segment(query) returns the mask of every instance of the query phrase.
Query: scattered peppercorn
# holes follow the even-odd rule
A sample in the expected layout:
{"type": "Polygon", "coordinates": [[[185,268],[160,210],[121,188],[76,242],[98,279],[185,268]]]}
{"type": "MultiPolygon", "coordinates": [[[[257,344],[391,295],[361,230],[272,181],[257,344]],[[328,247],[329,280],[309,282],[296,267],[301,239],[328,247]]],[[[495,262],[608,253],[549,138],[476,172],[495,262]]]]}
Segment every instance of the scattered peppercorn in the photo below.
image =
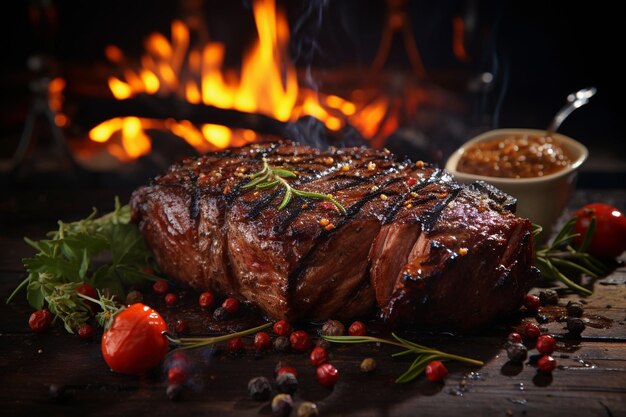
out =
{"type": "Polygon", "coordinates": [[[328,355],[325,348],[317,346],[311,351],[310,356],[310,360],[312,364],[312,365],[317,366],[321,365],[326,362],[328,361],[328,355]]]}
{"type": "Polygon", "coordinates": [[[320,226],[325,227],[329,225],[330,224],[330,220],[326,218],[323,218],[319,220],[319,222],[320,226]]]}
{"type": "Polygon", "coordinates": [[[300,404],[297,409],[297,417],[314,417],[319,415],[319,410],[316,404],[312,402],[309,402],[305,401],[300,404]]]}
{"type": "Polygon", "coordinates": [[[556,344],[556,340],[552,336],[548,335],[542,335],[537,338],[536,348],[540,353],[548,355],[552,354],[554,352],[556,344]]]}
{"type": "Polygon", "coordinates": [[[130,305],[143,302],[143,295],[140,291],[134,290],[128,293],[126,297],[126,305],[130,305]]]}
{"type": "Polygon", "coordinates": [[[85,340],[89,340],[93,338],[94,330],[93,326],[90,324],[83,324],[78,330],[78,335],[81,339],[85,340]]]}
{"type": "Polygon", "coordinates": [[[408,186],[412,186],[416,184],[417,180],[414,178],[409,178],[406,182],[408,186]]]}
{"type": "Polygon", "coordinates": [[[521,343],[522,341],[522,337],[519,333],[515,332],[511,332],[507,337],[507,341],[513,343],[521,343]]]}
{"type": "Polygon", "coordinates": [[[169,286],[169,285],[167,281],[163,279],[158,279],[153,285],[153,291],[156,293],[160,295],[164,295],[168,292],[169,286]]]}
{"type": "Polygon", "coordinates": [[[533,313],[537,313],[539,308],[541,305],[541,301],[539,297],[535,295],[529,294],[525,297],[524,301],[524,305],[529,312],[533,313]]]}
{"type": "Polygon", "coordinates": [[[569,301],[566,307],[567,311],[567,314],[571,317],[580,317],[582,316],[584,311],[583,304],[577,301],[571,302],[573,301],[569,301]]]}
{"type": "Polygon", "coordinates": [[[169,307],[171,307],[177,304],[178,300],[178,296],[176,294],[172,293],[167,293],[164,297],[166,305],[169,307]]]}
{"type": "MultiPolygon", "coordinates": [[[[299,375],[297,371],[294,367],[288,366],[281,366],[276,370],[276,374],[277,376],[288,373],[292,374],[297,377],[299,375]]],[[[280,364],[282,361],[278,363],[280,364]]]]}
{"type": "Polygon", "coordinates": [[[525,336],[532,339],[535,339],[540,336],[541,332],[541,331],[538,326],[532,323],[528,322],[524,325],[524,331],[523,331],[525,336]]]}
{"type": "Polygon", "coordinates": [[[552,357],[548,355],[543,355],[538,361],[538,367],[539,371],[546,373],[550,373],[551,372],[555,369],[556,365],[556,360],[552,357]]]}
{"type": "Polygon", "coordinates": [[[296,377],[293,373],[286,372],[281,374],[276,377],[276,384],[278,391],[285,393],[292,394],[297,390],[298,386],[298,381],[296,377]]]}
{"type": "Polygon", "coordinates": [[[244,349],[243,341],[241,337],[234,337],[236,338],[229,339],[227,342],[227,350],[232,353],[235,353],[240,351],[244,349]]]}
{"type": "Polygon", "coordinates": [[[168,371],[167,378],[168,376],[168,383],[172,385],[177,384],[182,384],[187,379],[187,375],[185,371],[181,368],[177,367],[171,367],[168,371]]]}
{"type": "Polygon", "coordinates": [[[317,338],[315,342],[315,345],[323,348],[327,350],[330,349],[331,345],[331,343],[326,340],[322,338],[317,338]]]}
{"type": "Polygon", "coordinates": [[[180,319],[176,321],[175,326],[175,332],[179,334],[182,334],[187,332],[189,328],[189,325],[187,321],[188,320],[180,319]]]}
{"type": "Polygon", "coordinates": [[[277,335],[282,336],[288,336],[291,332],[292,328],[290,324],[290,323],[285,320],[280,320],[273,324],[273,330],[277,335]]]}
{"type": "Polygon", "coordinates": [[[293,401],[290,395],[283,393],[278,394],[272,399],[271,406],[273,416],[278,417],[287,417],[291,412],[293,408],[293,401]]]}
{"type": "Polygon", "coordinates": [[[223,307],[219,307],[214,310],[213,315],[214,320],[218,321],[222,321],[228,318],[228,313],[223,307]]]}
{"type": "Polygon", "coordinates": [[[271,339],[268,333],[264,332],[259,332],[255,334],[254,343],[255,350],[259,351],[267,349],[271,344],[271,339]]]}
{"type": "Polygon", "coordinates": [[[213,306],[215,299],[213,293],[207,291],[200,294],[198,301],[199,304],[201,308],[207,309],[213,306]]]}
{"type": "Polygon", "coordinates": [[[337,369],[333,365],[329,363],[324,364],[319,366],[316,370],[316,376],[318,381],[321,385],[329,387],[335,385],[339,378],[339,373],[337,369]]]}
{"type": "Polygon", "coordinates": [[[558,294],[555,290],[551,289],[547,289],[545,290],[540,292],[539,297],[542,304],[547,305],[557,305],[558,303],[559,298],[558,294]]]}
{"type": "Polygon", "coordinates": [[[291,333],[289,339],[292,349],[299,352],[305,352],[309,350],[312,343],[310,337],[307,332],[302,330],[298,330],[291,333]]]}
{"type": "Polygon", "coordinates": [[[52,315],[48,310],[42,309],[33,312],[29,318],[28,324],[32,331],[38,333],[43,332],[49,328],[52,321],[52,315]]]}
{"type": "Polygon", "coordinates": [[[230,298],[226,298],[222,304],[222,308],[228,312],[230,314],[235,314],[239,311],[240,305],[239,301],[232,297],[228,297],[230,298]]]}
{"type": "Polygon", "coordinates": [[[512,343],[507,346],[507,355],[510,361],[516,363],[520,363],[527,359],[527,348],[521,343],[512,343]]]}
{"type": "Polygon", "coordinates": [[[429,363],[425,368],[425,372],[427,379],[431,382],[438,382],[442,380],[447,376],[448,372],[447,368],[445,366],[442,362],[438,360],[434,360],[429,363]]]}
{"type": "Polygon", "coordinates": [[[248,392],[251,398],[257,401],[264,401],[269,399],[272,390],[271,385],[268,379],[264,377],[255,377],[248,382],[248,392]]]}
{"type": "Polygon", "coordinates": [[[166,395],[170,401],[179,401],[182,397],[183,390],[183,386],[180,384],[169,384],[166,389],[166,395]]]}
{"type": "Polygon", "coordinates": [[[571,317],[567,319],[567,323],[566,325],[568,330],[571,334],[575,336],[579,336],[585,329],[586,327],[585,323],[581,318],[571,317]]]}
{"type": "Polygon", "coordinates": [[[321,334],[327,336],[343,336],[345,333],[345,326],[340,322],[336,320],[328,320],[323,325],[321,330],[321,334]]]}
{"type": "Polygon", "coordinates": [[[350,326],[348,330],[348,334],[351,336],[364,336],[366,333],[366,327],[364,323],[360,321],[354,321],[350,326]]]}
{"type": "Polygon", "coordinates": [[[377,364],[374,358],[368,357],[370,358],[366,358],[361,362],[360,367],[361,372],[365,373],[369,373],[373,372],[376,368],[377,364]]]}
{"type": "Polygon", "coordinates": [[[288,338],[284,336],[278,336],[274,341],[274,348],[276,351],[284,353],[284,352],[288,352],[290,348],[290,342],[288,338]]]}
{"type": "Polygon", "coordinates": [[[419,160],[415,163],[415,166],[418,168],[422,168],[426,165],[425,164],[423,161],[419,160]]]}

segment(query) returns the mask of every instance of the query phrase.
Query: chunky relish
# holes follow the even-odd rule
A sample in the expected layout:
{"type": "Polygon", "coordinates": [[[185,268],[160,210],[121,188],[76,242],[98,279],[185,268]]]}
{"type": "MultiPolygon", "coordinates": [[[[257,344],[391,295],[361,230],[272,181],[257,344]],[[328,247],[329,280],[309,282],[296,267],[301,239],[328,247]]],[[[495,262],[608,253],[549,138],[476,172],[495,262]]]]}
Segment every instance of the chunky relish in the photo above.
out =
{"type": "Polygon", "coordinates": [[[521,178],[540,177],[560,171],[572,163],[571,158],[565,149],[548,136],[525,134],[508,135],[474,144],[466,149],[460,159],[457,168],[459,172],[495,177],[508,178],[521,178]]]}

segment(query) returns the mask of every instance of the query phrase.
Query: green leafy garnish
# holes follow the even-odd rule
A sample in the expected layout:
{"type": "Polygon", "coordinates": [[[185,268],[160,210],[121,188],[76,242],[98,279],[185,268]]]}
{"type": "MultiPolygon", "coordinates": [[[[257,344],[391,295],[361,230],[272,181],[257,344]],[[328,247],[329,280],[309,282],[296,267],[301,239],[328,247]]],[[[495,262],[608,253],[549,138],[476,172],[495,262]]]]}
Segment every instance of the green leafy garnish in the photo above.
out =
{"type": "Polygon", "coordinates": [[[70,223],[59,222],[59,228],[46,234],[50,238],[36,241],[25,237],[25,241],[38,251],[33,257],[23,259],[23,263],[28,273],[27,277],[13,292],[7,300],[7,304],[23,287],[27,288],[27,300],[34,309],[42,309],[46,304],[55,317],[63,321],[66,329],[71,333],[84,324],[89,317],[89,308],[76,292],[76,288],[83,283],[87,283],[100,290],[106,290],[109,294],[124,297],[126,287],[139,284],[147,280],[156,280],[154,276],[142,271],[149,261],[151,255],[137,227],[130,222],[130,209],[128,205],[122,206],[116,197],[114,211],[98,218],[96,209],[85,219],[70,223]],[[97,262],[108,257],[110,258],[110,263],[97,262]]]}
{"type": "Polygon", "coordinates": [[[413,380],[423,373],[428,363],[434,360],[442,360],[440,361],[455,360],[481,366],[485,363],[469,358],[442,352],[410,341],[402,338],[392,333],[393,340],[384,339],[370,336],[322,336],[326,341],[337,343],[379,343],[388,344],[400,347],[405,350],[392,354],[392,358],[409,354],[417,354],[416,358],[410,366],[408,370],[398,377],[395,382],[398,383],[405,383],[413,380]]]}
{"type": "Polygon", "coordinates": [[[303,191],[292,187],[286,179],[298,178],[296,173],[284,167],[278,167],[270,166],[266,158],[263,158],[263,169],[249,176],[250,181],[241,187],[244,189],[249,189],[253,188],[259,190],[271,189],[277,186],[282,186],[285,190],[285,194],[278,208],[280,210],[284,209],[289,203],[294,195],[306,199],[323,200],[331,202],[343,215],[347,212],[344,207],[330,195],[320,193],[303,191]]]}
{"type": "MultiPolygon", "coordinates": [[[[550,244],[543,248],[536,250],[535,255],[536,265],[543,276],[549,279],[561,281],[571,289],[581,294],[591,295],[592,291],[576,283],[566,276],[564,272],[571,271],[585,274],[595,279],[609,272],[607,266],[595,257],[586,252],[596,227],[596,220],[592,218],[584,236],[583,241],[579,248],[573,248],[572,243],[573,239],[579,236],[574,230],[576,219],[572,217],[563,227],[550,244]]],[[[533,224],[535,237],[541,232],[541,227],[533,224]]]]}

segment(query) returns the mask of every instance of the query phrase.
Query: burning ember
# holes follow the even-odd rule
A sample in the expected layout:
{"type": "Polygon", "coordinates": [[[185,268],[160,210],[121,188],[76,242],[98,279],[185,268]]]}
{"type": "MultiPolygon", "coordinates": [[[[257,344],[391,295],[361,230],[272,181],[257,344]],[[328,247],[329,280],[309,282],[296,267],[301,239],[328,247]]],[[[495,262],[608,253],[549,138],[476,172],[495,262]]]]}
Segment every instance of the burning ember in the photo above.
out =
{"type": "MultiPolygon", "coordinates": [[[[397,128],[396,119],[385,119],[390,104],[383,98],[368,101],[347,100],[336,95],[323,95],[299,85],[296,69],[288,58],[289,28],[285,14],[276,8],[274,0],[255,0],[252,6],[258,34],[258,38],[244,57],[240,72],[223,68],[225,45],[217,42],[196,46],[190,44],[190,28],[181,21],[172,22],[170,41],[160,33],[151,34],[146,41],[144,55],[140,58],[140,69],[132,69],[120,48],[111,45],[105,50],[107,58],[122,69],[123,78],[109,77],[109,88],[116,99],[123,100],[139,95],[176,96],[191,103],[266,115],[283,122],[294,121],[304,116],[312,116],[323,122],[329,131],[338,131],[348,124],[354,126],[365,138],[374,139],[397,128]]],[[[91,140],[107,144],[109,152],[122,161],[129,161],[148,153],[151,148],[151,141],[145,130],[163,129],[181,137],[200,152],[204,152],[239,145],[256,140],[257,135],[253,130],[231,128],[213,124],[196,125],[184,120],[159,120],[134,117],[120,117],[105,121],[88,132],[91,140]]],[[[358,90],[354,93],[357,100],[364,93],[358,90]]],[[[379,145],[375,139],[372,145],[379,145]]]]}

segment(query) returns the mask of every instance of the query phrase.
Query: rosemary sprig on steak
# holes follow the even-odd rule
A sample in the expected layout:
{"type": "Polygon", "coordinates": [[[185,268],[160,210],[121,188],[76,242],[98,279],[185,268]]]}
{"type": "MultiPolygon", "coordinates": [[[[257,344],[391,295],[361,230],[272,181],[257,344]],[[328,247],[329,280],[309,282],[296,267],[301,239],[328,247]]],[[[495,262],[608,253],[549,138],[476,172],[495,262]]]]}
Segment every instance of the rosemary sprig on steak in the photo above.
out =
{"type": "MultiPolygon", "coordinates": [[[[558,280],[562,282],[571,289],[581,294],[587,295],[591,295],[592,291],[579,285],[566,276],[565,273],[583,273],[595,279],[608,273],[608,269],[606,265],[593,256],[586,252],[588,246],[595,229],[595,219],[592,220],[579,248],[573,248],[572,243],[573,239],[579,235],[574,232],[574,226],[577,219],[573,218],[568,221],[550,244],[543,248],[536,251],[535,256],[536,265],[543,276],[549,279],[558,280]]],[[[535,224],[533,233],[536,235],[541,232],[541,227],[535,224]]]]}
{"type": "Polygon", "coordinates": [[[416,354],[417,356],[410,366],[408,370],[398,377],[395,382],[398,383],[405,383],[413,380],[423,373],[426,367],[431,361],[436,360],[444,361],[451,360],[455,360],[469,363],[478,366],[483,366],[483,362],[469,358],[452,354],[445,353],[432,348],[420,345],[398,336],[392,332],[392,337],[396,340],[391,340],[368,336],[322,336],[326,341],[337,343],[379,343],[388,344],[403,348],[404,350],[392,354],[392,357],[402,356],[410,354],[416,354]]]}
{"type": "Polygon", "coordinates": [[[298,174],[284,167],[276,167],[269,165],[266,158],[263,158],[263,169],[249,176],[251,180],[242,187],[244,189],[254,188],[258,190],[272,189],[277,186],[282,186],[285,190],[285,194],[282,201],[278,207],[279,211],[283,209],[289,204],[293,195],[306,199],[323,200],[331,202],[341,213],[346,214],[345,208],[329,194],[324,194],[320,193],[303,191],[292,187],[287,179],[297,178],[298,174]]]}

